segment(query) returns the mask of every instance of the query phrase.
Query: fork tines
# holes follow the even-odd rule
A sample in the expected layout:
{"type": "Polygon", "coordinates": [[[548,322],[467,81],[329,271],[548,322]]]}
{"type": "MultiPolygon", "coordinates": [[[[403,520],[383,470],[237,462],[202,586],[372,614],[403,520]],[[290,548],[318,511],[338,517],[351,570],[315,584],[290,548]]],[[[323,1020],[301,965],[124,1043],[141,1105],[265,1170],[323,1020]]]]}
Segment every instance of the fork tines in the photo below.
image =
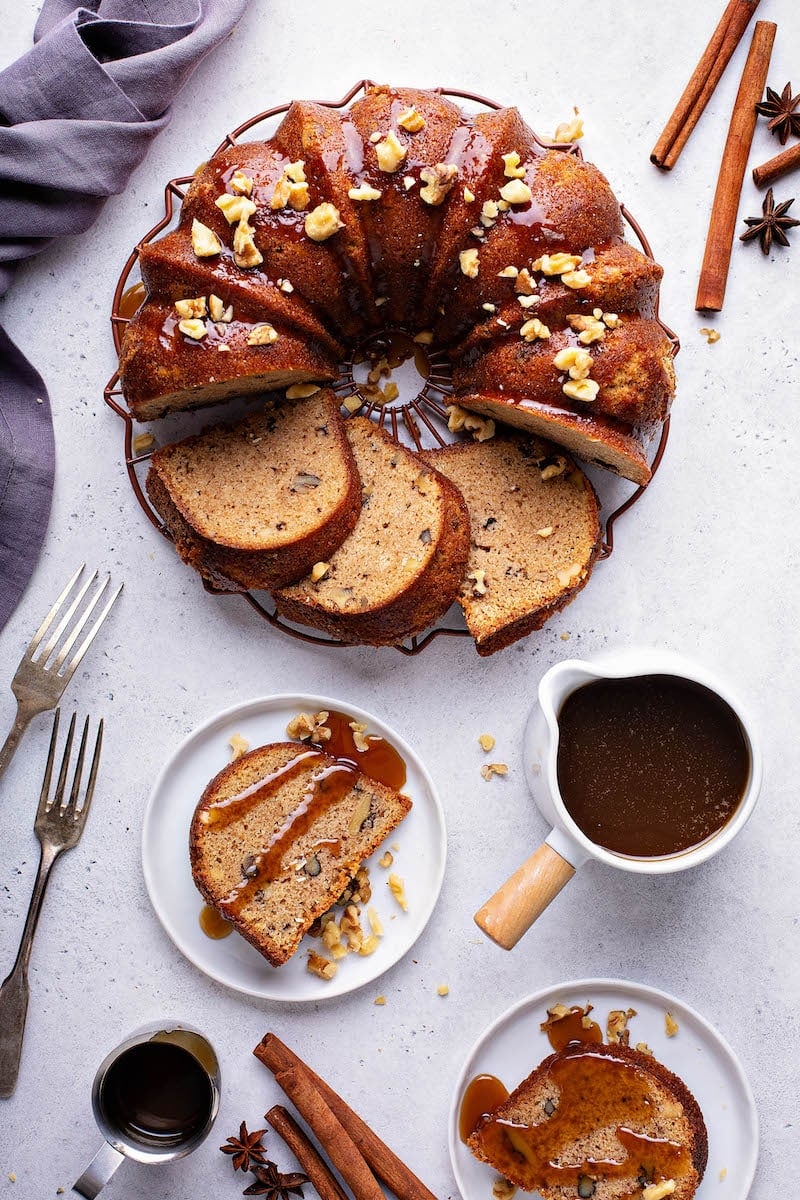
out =
{"type": "Polygon", "coordinates": [[[68,679],[77,667],[122,589],[122,583],[109,595],[107,590],[111,582],[109,574],[98,582],[99,574],[96,570],[84,581],[79,583],[86,564],[81,564],[53,605],[31,641],[25,657],[42,669],[68,679]],[[34,655],[43,639],[50,632],[49,638],[36,659],[34,655]],[[88,625],[100,602],[105,597],[105,602],[93,622],[88,625]],[[85,636],[73,654],[73,648],[81,634],[86,629],[85,636]],[[85,600],[93,584],[97,585],[91,597],[85,600]],[[58,647],[62,643],[54,660],[48,664],[58,647]],[[55,627],[50,634],[51,626],[57,621],[55,627]]]}
{"type": "Polygon", "coordinates": [[[71,717],[55,790],[51,799],[50,792],[60,718],[60,707],[55,713],[47,761],[39,803],[38,815],[42,816],[57,808],[63,814],[70,812],[76,821],[85,818],[88,813],[94,791],[103,739],[104,723],[103,718],[99,722],[89,774],[82,804],[78,806],[78,801],[88,739],[90,717],[86,717],[83,726],[76,765],[68,800],[64,799],[76,724],[76,713],[71,717]]]}

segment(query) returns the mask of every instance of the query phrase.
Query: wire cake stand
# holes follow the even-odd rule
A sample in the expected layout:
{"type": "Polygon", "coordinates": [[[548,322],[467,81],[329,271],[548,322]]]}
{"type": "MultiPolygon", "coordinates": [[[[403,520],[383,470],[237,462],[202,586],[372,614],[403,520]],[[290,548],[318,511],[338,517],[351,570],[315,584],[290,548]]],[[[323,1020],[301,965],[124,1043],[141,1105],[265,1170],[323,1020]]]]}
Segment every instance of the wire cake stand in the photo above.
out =
{"type": "MultiPolygon", "coordinates": [[[[343,415],[366,415],[398,440],[415,449],[447,445],[460,436],[449,431],[447,407],[453,393],[450,361],[445,349],[414,343],[415,330],[391,329],[371,334],[359,351],[353,350],[339,365],[339,377],[332,387],[344,403],[343,415]],[[406,359],[413,353],[421,383],[414,397],[379,404],[374,392],[360,376],[359,365],[393,351],[406,359]]],[[[146,296],[143,284],[136,279],[139,249],[175,223],[193,175],[172,178],[165,187],[163,216],[139,241],[127,259],[117,283],[112,302],[111,323],[115,349],[120,352],[124,328],[146,296]]],[[[143,482],[152,449],[136,453],[136,422],[124,406],[118,372],[114,373],[104,389],[104,401],[124,424],[124,462],[133,492],[152,524],[165,538],[172,538],[146,496],[143,482]]],[[[279,614],[268,592],[243,592],[239,593],[269,625],[302,642],[340,648],[351,644],[295,625],[279,614]]],[[[462,637],[470,635],[455,608],[426,632],[409,638],[395,648],[404,655],[415,656],[439,636],[462,637]]],[[[649,485],[641,485],[625,498],[612,497],[605,521],[600,557],[604,559],[612,554],[615,522],[635,504],[649,485]]],[[[273,123],[290,108],[290,101],[259,112],[226,135],[213,154],[234,146],[257,127],[273,123]]],[[[438,88],[436,93],[486,109],[499,109],[501,104],[482,96],[458,89],[438,88]]],[[[183,413],[176,420],[164,418],[161,425],[174,424],[176,438],[198,430],[198,415],[183,413]]],[[[339,101],[320,101],[325,108],[343,109],[373,82],[361,79],[339,101]]],[[[622,216],[648,257],[653,258],[651,247],[639,224],[622,205],[622,216]]],[[[666,419],[650,466],[654,477],[667,446],[670,418],[666,419]]],[[[556,148],[582,159],[578,144],[546,142],[534,134],[536,142],[544,148],[556,148]]],[[[677,335],[660,319],[657,308],[655,314],[672,345],[673,358],[681,347],[677,335]]],[[[615,486],[625,486],[625,482],[602,471],[601,495],[615,486]]],[[[206,583],[206,591],[217,591],[206,583]]]]}

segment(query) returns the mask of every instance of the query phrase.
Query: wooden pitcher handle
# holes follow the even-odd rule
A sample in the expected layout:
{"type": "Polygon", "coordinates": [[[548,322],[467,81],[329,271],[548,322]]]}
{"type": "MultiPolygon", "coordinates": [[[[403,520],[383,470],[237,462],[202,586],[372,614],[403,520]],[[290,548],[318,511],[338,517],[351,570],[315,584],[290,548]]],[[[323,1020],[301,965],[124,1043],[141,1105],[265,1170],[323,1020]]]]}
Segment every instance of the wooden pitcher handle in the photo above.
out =
{"type": "Polygon", "coordinates": [[[575,868],[545,841],[478,911],[474,918],[479,927],[496,943],[507,950],[511,950],[535,921],[575,874],[575,868]]]}

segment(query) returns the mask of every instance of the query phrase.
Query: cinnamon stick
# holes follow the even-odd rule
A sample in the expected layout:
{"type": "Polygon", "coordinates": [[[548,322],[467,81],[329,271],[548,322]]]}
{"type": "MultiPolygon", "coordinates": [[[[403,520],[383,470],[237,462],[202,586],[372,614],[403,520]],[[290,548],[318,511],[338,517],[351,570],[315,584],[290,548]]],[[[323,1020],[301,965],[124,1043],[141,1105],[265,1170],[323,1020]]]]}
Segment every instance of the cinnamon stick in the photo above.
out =
{"type": "Polygon", "coordinates": [[[756,24],[732,114],[713,203],[695,306],[698,311],[721,311],[723,304],[741,190],[757,117],[755,106],[763,94],[777,25],[759,20],[756,24]]]}
{"type": "Polygon", "coordinates": [[[752,175],[754,181],[758,187],[765,187],[770,185],[779,178],[800,166],[800,143],[796,143],[753,170],[752,175]]]}
{"type": "Polygon", "coordinates": [[[382,1190],[359,1149],[325,1101],[302,1067],[290,1067],[275,1073],[275,1080],[298,1110],[318,1139],[333,1165],[340,1173],[352,1191],[356,1200],[385,1200],[382,1190]]]}
{"type": "Polygon", "coordinates": [[[346,1103],[334,1090],[275,1035],[269,1032],[254,1050],[255,1056],[275,1074],[293,1066],[303,1070],[352,1139],[376,1176],[403,1200],[437,1200],[434,1195],[411,1170],[346,1103]]]}
{"type": "Polygon", "coordinates": [[[672,169],[712,95],[725,69],[740,41],[760,0],[730,0],[697,66],[650,156],[652,162],[666,171],[672,169]]]}
{"type": "Polygon", "coordinates": [[[302,1167],[321,1200],[348,1200],[347,1194],[339,1184],[325,1161],[300,1126],[283,1106],[275,1105],[265,1115],[265,1119],[284,1141],[302,1167]]]}

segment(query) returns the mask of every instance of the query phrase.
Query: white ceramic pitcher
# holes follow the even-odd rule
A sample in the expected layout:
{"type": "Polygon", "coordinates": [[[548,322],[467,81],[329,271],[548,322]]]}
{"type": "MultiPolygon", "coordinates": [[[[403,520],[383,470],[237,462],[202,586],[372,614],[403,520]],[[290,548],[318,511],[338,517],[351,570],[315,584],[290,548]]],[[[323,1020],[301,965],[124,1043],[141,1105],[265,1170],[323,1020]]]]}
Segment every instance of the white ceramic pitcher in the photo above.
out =
{"type": "Polygon", "coordinates": [[[752,721],[742,703],[712,671],[667,650],[629,648],[597,657],[596,661],[566,660],[550,668],[539,684],[538,701],[529,718],[524,737],[525,774],[538,807],[553,827],[545,841],[474,916],[482,931],[503,948],[511,949],[589,857],[626,871],[657,876],[697,866],[724,848],[747,822],[758,796],[762,775],[762,760],[752,721]],[[666,675],[693,681],[711,690],[729,705],[740,722],[749,752],[750,771],[743,795],[734,816],[709,839],[696,847],[663,857],[632,857],[620,855],[591,841],[572,819],[561,797],[557,776],[559,733],[558,714],[568,695],[585,684],[601,679],[635,678],[647,675],[666,675]]]}

